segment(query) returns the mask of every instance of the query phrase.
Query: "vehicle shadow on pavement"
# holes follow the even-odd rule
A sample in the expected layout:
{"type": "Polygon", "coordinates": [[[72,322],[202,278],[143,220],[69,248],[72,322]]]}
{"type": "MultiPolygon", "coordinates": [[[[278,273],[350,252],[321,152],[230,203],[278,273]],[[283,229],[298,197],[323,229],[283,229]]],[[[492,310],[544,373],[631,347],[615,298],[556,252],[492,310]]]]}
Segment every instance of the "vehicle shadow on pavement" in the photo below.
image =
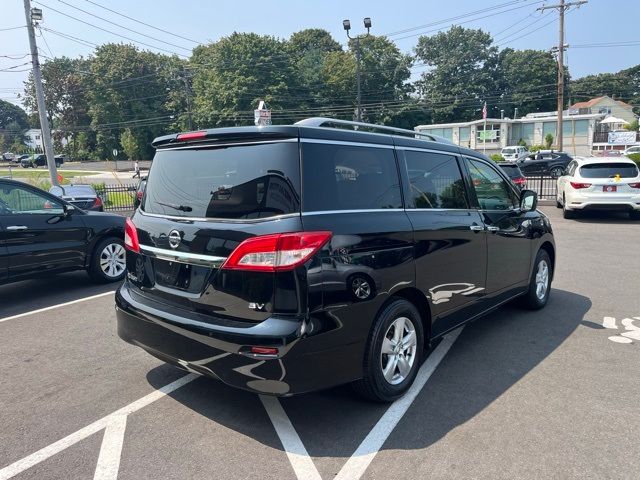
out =
{"type": "Polygon", "coordinates": [[[47,275],[40,278],[27,280],[0,286],[0,318],[16,315],[76,300],[111,291],[115,291],[120,283],[100,284],[93,283],[84,271],[68,273],[47,275]]]}
{"type": "MultiPolygon", "coordinates": [[[[383,449],[422,449],[436,442],[452,430],[474,417],[508,390],[556,350],[582,322],[591,305],[589,298],[563,290],[553,289],[549,303],[545,309],[538,311],[526,311],[510,305],[466,326],[442,362],[384,445],[383,449]]],[[[323,467],[319,466],[321,474],[338,470],[351,455],[389,406],[361,400],[347,385],[320,392],[279,399],[311,457],[331,457],[323,467]]],[[[256,395],[233,389],[213,380],[199,379],[192,384],[171,394],[173,398],[207,418],[274,448],[283,450],[268,421],[268,432],[256,427],[254,415],[246,416],[243,411],[251,405],[262,408],[256,395]]],[[[153,378],[165,378],[150,371],[148,381],[156,386],[153,378]]],[[[173,367],[161,366],[155,370],[173,367]]]]}
{"type": "Polygon", "coordinates": [[[640,224],[640,220],[634,220],[630,219],[627,213],[623,212],[592,211],[587,211],[585,212],[580,212],[570,221],[574,221],[582,223],[614,224],[618,225],[629,224],[640,224]]]}

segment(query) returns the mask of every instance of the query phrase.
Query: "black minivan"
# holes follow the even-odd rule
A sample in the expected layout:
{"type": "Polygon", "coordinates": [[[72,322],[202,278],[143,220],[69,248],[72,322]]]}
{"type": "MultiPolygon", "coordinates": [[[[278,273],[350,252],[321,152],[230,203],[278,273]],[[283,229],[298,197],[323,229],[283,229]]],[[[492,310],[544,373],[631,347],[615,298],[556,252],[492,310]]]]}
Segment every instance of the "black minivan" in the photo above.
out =
{"type": "Polygon", "coordinates": [[[517,297],[527,308],[542,308],[548,301],[555,260],[555,245],[548,217],[536,210],[537,194],[528,190],[519,191],[489,158],[438,138],[406,130],[314,117],[289,126],[223,128],[163,136],[154,141],[156,152],[141,205],[126,224],[127,279],[116,295],[118,336],[166,362],[253,392],[280,395],[291,395],[352,382],[358,392],[377,401],[392,401],[405,393],[415,379],[426,347],[444,334],[517,297]]]}

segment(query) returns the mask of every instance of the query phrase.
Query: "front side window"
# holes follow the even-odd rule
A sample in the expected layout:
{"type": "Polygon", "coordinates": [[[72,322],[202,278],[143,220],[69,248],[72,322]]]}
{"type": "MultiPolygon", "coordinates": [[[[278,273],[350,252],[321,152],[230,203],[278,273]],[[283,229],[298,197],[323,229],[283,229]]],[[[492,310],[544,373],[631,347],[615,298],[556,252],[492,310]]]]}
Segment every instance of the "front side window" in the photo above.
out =
{"type": "Polygon", "coordinates": [[[486,210],[508,210],[517,206],[517,200],[513,191],[508,184],[496,170],[488,165],[482,162],[470,159],[466,159],[474,189],[481,209],[486,210]]]}
{"type": "Polygon", "coordinates": [[[0,215],[25,214],[62,214],[64,211],[62,204],[36,191],[21,186],[0,184],[0,215]]]}
{"type": "Polygon", "coordinates": [[[425,209],[441,208],[448,209],[466,209],[468,206],[463,179],[455,157],[451,155],[424,152],[406,151],[405,156],[409,179],[410,195],[409,207],[425,209]]]}
{"type": "Polygon", "coordinates": [[[302,147],[303,208],[304,212],[323,211],[402,208],[402,200],[397,168],[393,149],[385,148],[354,146],[342,144],[325,144],[305,142],[302,147]]]}

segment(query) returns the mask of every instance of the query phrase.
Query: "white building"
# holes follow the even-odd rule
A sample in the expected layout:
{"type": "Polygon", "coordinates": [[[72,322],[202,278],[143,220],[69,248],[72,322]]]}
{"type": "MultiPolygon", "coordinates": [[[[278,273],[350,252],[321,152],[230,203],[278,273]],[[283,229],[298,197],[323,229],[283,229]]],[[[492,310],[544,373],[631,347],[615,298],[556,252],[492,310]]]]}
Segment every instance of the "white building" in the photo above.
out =
{"type": "Polygon", "coordinates": [[[40,129],[29,129],[24,133],[25,137],[25,144],[29,149],[36,150],[44,151],[44,149],[41,131],[40,129]]]}

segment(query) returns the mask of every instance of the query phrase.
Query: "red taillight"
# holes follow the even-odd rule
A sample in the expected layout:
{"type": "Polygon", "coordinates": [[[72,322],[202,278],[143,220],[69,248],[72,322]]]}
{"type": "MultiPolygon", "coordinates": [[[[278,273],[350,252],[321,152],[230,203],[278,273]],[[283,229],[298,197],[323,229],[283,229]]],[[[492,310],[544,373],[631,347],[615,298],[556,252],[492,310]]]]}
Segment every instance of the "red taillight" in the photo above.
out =
{"type": "Polygon", "coordinates": [[[127,218],[125,222],[125,233],[124,240],[125,248],[133,252],[138,253],[140,252],[140,247],[138,237],[137,230],[131,219],[127,218]]]}
{"type": "Polygon", "coordinates": [[[186,133],[178,134],[176,138],[177,141],[186,141],[193,140],[202,139],[206,137],[206,131],[198,131],[196,132],[190,132],[186,133]]]}
{"type": "Polygon", "coordinates": [[[322,231],[320,232],[306,232],[275,234],[253,237],[242,242],[231,254],[221,268],[228,269],[262,271],[277,271],[290,270],[302,264],[312,257],[331,237],[331,232],[322,231]]]}
{"type": "Polygon", "coordinates": [[[590,183],[586,183],[570,182],[570,185],[575,189],[581,189],[588,188],[592,185],[590,183]]]}
{"type": "Polygon", "coordinates": [[[143,192],[140,190],[136,193],[138,200],[140,200],[141,201],[143,196],[143,192]]]}
{"type": "Polygon", "coordinates": [[[636,182],[638,183],[631,183],[628,185],[632,188],[639,188],[640,190],[640,182],[636,182]]]}
{"type": "Polygon", "coordinates": [[[96,197],[93,204],[93,208],[98,208],[103,206],[103,203],[100,197],[96,197]]]}
{"type": "Polygon", "coordinates": [[[269,347],[261,347],[253,346],[250,350],[251,354],[262,355],[276,355],[278,354],[278,350],[277,348],[269,347]]]}
{"type": "Polygon", "coordinates": [[[526,183],[526,179],[524,177],[520,177],[519,178],[515,178],[514,177],[513,182],[518,185],[523,185],[526,183]]]}

